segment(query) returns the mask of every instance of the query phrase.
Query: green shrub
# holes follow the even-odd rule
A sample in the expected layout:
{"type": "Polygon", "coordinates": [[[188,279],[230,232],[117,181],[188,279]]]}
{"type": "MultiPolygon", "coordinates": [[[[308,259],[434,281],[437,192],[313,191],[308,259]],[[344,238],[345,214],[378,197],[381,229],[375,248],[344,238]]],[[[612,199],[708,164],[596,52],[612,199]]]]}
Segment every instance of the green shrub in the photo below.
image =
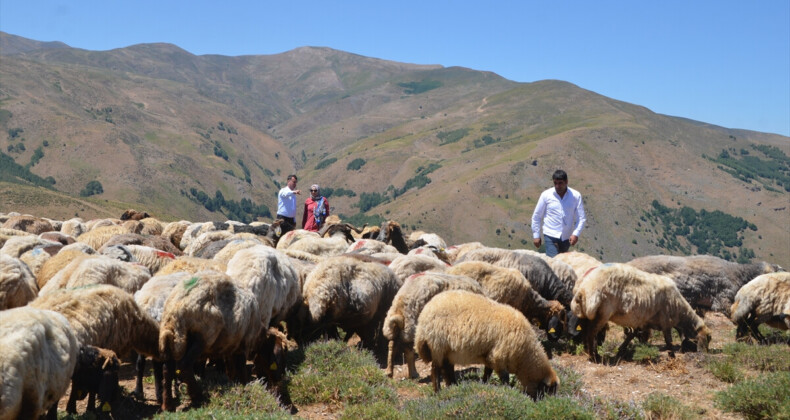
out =
{"type": "Polygon", "coordinates": [[[94,195],[103,193],[103,189],[102,184],[98,181],[94,180],[87,183],[84,189],[80,191],[79,195],[82,197],[86,197],[94,195]]]}
{"type": "Polygon", "coordinates": [[[723,353],[731,357],[734,363],[746,365],[750,368],[762,371],[790,371],[790,352],[785,344],[779,344],[766,346],[760,345],[751,345],[744,343],[731,343],[724,346],[723,353]]]}
{"type": "Polygon", "coordinates": [[[712,360],[705,364],[706,369],[712,373],[716,378],[724,382],[731,383],[739,382],[744,379],[744,373],[730,360],[712,360]]]}
{"type": "Polygon", "coordinates": [[[395,404],[377,401],[371,404],[349,405],[343,412],[340,418],[352,420],[363,419],[390,420],[409,420],[408,416],[399,410],[399,409],[395,404]]]}
{"type": "Polygon", "coordinates": [[[642,406],[648,419],[670,419],[677,420],[694,419],[698,417],[697,413],[693,410],[687,407],[675,398],[659,392],[655,392],[648,395],[644,401],[642,406]]]}
{"type": "Polygon", "coordinates": [[[253,382],[246,385],[226,386],[220,386],[209,390],[209,401],[202,407],[181,412],[165,412],[156,416],[157,419],[239,419],[290,419],[291,415],[280,406],[274,396],[261,383],[253,382]]]}
{"type": "Polygon", "coordinates": [[[398,395],[370,352],[347,347],[345,343],[340,341],[324,341],[309,345],[304,351],[304,360],[292,378],[288,388],[295,405],[316,403],[337,404],[371,404],[375,402],[386,402],[394,405],[398,395]]]}
{"type": "Polygon", "coordinates": [[[723,391],[717,392],[714,398],[715,405],[725,411],[742,414],[746,419],[790,419],[790,372],[784,371],[763,375],[753,380],[743,381],[723,391]]]}
{"type": "Polygon", "coordinates": [[[647,344],[638,344],[634,347],[634,351],[632,356],[632,360],[636,362],[645,363],[657,363],[660,357],[660,353],[657,347],[647,344]]]}
{"type": "Polygon", "coordinates": [[[347,170],[358,170],[366,164],[365,160],[361,158],[357,158],[353,160],[347,165],[347,170]]]}
{"type": "Polygon", "coordinates": [[[335,157],[323,160],[316,165],[315,168],[317,170],[323,169],[331,165],[337,161],[337,157],[336,159],[335,157]]]}

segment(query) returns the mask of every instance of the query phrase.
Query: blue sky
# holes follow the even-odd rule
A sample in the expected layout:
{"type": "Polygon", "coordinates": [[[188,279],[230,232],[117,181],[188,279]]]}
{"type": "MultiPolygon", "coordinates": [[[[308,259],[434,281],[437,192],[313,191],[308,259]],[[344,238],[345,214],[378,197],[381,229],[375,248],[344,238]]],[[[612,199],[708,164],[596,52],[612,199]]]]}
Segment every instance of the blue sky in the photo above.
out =
{"type": "Polygon", "coordinates": [[[727,127],[769,132],[790,136],[790,0],[734,1],[610,1],[606,0],[526,1],[411,1],[385,2],[363,1],[188,1],[0,0],[0,31],[40,41],[60,41],[74,47],[92,50],[107,50],[141,43],[164,42],[174,44],[194,54],[250,55],[279,53],[302,46],[323,46],[366,56],[401,62],[458,66],[494,72],[508,79],[523,82],[557,78],[612,98],[640,105],[659,113],[684,117],[727,127]]]}

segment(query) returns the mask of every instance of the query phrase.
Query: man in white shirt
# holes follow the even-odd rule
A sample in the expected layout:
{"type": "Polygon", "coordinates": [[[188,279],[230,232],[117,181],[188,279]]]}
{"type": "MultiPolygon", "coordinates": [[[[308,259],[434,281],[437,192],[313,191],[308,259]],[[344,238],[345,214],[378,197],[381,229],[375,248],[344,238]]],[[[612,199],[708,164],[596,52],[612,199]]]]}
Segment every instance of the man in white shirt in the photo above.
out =
{"type": "Polygon", "coordinates": [[[293,174],[288,176],[286,186],[279,190],[278,199],[277,219],[283,219],[284,221],[280,226],[282,234],[295,229],[296,203],[296,195],[298,195],[302,192],[296,188],[298,180],[296,175],[293,174]]]}
{"type": "Polygon", "coordinates": [[[540,196],[532,217],[533,243],[537,249],[542,244],[541,235],[541,226],[545,242],[546,256],[553,257],[560,253],[567,252],[571,246],[578,242],[578,238],[586,222],[586,217],[583,205],[582,196],[578,191],[568,187],[568,180],[566,172],[560,169],[554,172],[552,176],[554,187],[546,190],[540,196]]]}

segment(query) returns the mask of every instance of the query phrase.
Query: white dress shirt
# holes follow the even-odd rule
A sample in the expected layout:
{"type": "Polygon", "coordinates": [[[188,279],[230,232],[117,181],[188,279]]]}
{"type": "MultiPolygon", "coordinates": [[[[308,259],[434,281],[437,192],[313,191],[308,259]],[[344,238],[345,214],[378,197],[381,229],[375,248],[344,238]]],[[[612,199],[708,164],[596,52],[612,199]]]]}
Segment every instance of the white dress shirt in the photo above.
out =
{"type": "Polygon", "coordinates": [[[547,189],[540,196],[532,217],[532,230],[534,239],[540,238],[541,224],[543,234],[563,240],[569,239],[572,235],[578,237],[586,222],[586,217],[581,194],[568,186],[566,192],[562,198],[557,193],[554,188],[547,189]]]}
{"type": "Polygon", "coordinates": [[[287,217],[295,218],[296,212],[296,193],[287,186],[286,186],[279,190],[278,197],[278,205],[277,214],[287,217]]]}

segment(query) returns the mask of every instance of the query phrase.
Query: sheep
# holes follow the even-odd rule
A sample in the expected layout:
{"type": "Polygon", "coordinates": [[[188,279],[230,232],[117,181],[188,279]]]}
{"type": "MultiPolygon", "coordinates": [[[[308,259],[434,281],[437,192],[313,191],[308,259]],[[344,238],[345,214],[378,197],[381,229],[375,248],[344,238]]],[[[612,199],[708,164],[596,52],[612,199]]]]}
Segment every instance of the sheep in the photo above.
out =
{"type": "Polygon", "coordinates": [[[790,310],[790,273],[783,272],[759,275],[739,289],[735,297],[731,309],[731,319],[737,326],[736,339],[743,340],[751,336],[761,342],[765,342],[765,337],[759,332],[758,325],[765,323],[774,328],[785,330],[790,329],[790,310]]]}
{"type": "Polygon", "coordinates": [[[57,231],[48,231],[50,232],[45,232],[38,235],[40,239],[49,241],[58,242],[64,246],[69,245],[76,242],[76,240],[73,236],[57,231]]]}
{"type": "Polygon", "coordinates": [[[449,264],[452,264],[465,254],[470,251],[476,249],[485,247],[482,243],[478,242],[470,242],[451,246],[444,250],[446,255],[447,255],[449,264]]]}
{"type": "Polygon", "coordinates": [[[180,245],[182,237],[187,229],[192,223],[185,220],[173,222],[168,223],[164,226],[163,230],[160,236],[164,237],[174,245],[180,249],[184,249],[180,245]]]}
{"type": "Polygon", "coordinates": [[[50,222],[41,218],[30,215],[20,215],[11,217],[4,223],[2,224],[2,228],[19,230],[37,235],[49,231],[55,230],[50,222]]]}
{"type": "Polygon", "coordinates": [[[0,248],[2,248],[9,239],[19,236],[24,236],[33,237],[37,235],[14,229],[13,229],[0,228],[0,248]]]}
{"type": "Polygon", "coordinates": [[[312,322],[322,326],[339,326],[346,332],[349,339],[355,332],[359,337],[363,346],[373,350],[377,356],[381,356],[386,343],[380,333],[386,313],[395,295],[402,284],[391,269],[377,262],[368,262],[348,256],[337,256],[328,258],[317,265],[310,273],[305,281],[302,292],[305,306],[309,311],[312,322]]]}
{"type": "Polygon", "coordinates": [[[518,310],[539,327],[544,326],[550,338],[556,340],[563,331],[566,314],[565,307],[556,300],[548,301],[538,294],[518,269],[499,267],[492,264],[480,261],[468,261],[459,263],[449,268],[446,272],[450,274],[467,276],[477,281],[483,288],[486,296],[500,303],[509,305],[518,310]]]}
{"type": "Polygon", "coordinates": [[[97,227],[82,234],[77,237],[77,241],[84,243],[97,250],[99,249],[114,236],[117,235],[129,233],[139,233],[137,232],[130,232],[126,227],[117,225],[110,225],[108,226],[103,226],[97,227]]]}
{"type": "Polygon", "coordinates": [[[439,260],[443,262],[448,265],[450,264],[450,260],[444,249],[445,248],[437,248],[432,245],[422,245],[415,248],[410,249],[407,255],[425,255],[439,260]]]}
{"type": "Polygon", "coordinates": [[[392,260],[389,266],[398,278],[403,282],[410,276],[414,274],[426,271],[436,271],[441,272],[446,270],[449,266],[444,262],[436,258],[424,255],[410,255],[400,255],[396,258],[392,260]]]}
{"type": "Polygon", "coordinates": [[[56,416],[58,400],[65,394],[76,366],[79,349],[79,343],[67,319],[62,315],[56,312],[25,306],[0,312],[0,419],[36,419],[48,411],[50,419],[56,416]]]}
{"type": "Polygon", "coordinates": [[[136,210],[132,209],[128,209],[120,216],[120,220],[124,221],[129,220],[133,220],[138,221],[147,218],[152,217],[146,212],[140,212],[136,210]]]}
{"type": "Polygon", "coordinates": [[[284,250],[290,248],[293,244],[302,240],[306,238],[320,238],[320,235],[316,232],[306,230],[302,229],[297,229],[287,232],[279,237],[275,248],[279,250],[284,250]]]}
{"type": "Polygon", "coordinates": [[[414,249],[414,245],[417,241],[421,241],[425,245],[431,246],[437,249],[442,250],[446,249],[447,245],[445,241],[438,235],[434,233],[428,233],[421,231],[417,231],[411,233],[408,238],[407,243],[412,245],[408,247],[414,249]]]}
{"type": "Polygon", "coordinates": [[[227,274],[214,271],[201,271],[175,286],[165,302],[160,327],[159,350],[165,361],[162,409],[171,411],[175,408],[171,391],[176,367],[180,371],[179,376],[187,385],[187,390],[193,405],[200,405],[203,400],[202,391],[194,376],[193,366],[198,359],[204,357],[225,357],[232,355],[234,360],[233,367],[236,378],[245,379],[244,364],[248,350],[253,347],[261,329],[261,316],[256,297],[249,291],[236,285],[227,274]]]}
{"type": "Polygon", "coordinates": [[[85,222],[85,226],[88,232],[97,228],[111,226],[118,226],[122,224],[122,222],[120,219],[108,218],[101,219],[93,219],[85,222]]]}
{"type": "Polygon", "coordinates": [[[517,310],[507,305],[501,304],[481,295],[461,290],[451,290],[438,294],[426,304],[418,318],[415,340],[415,348],[423,360],[431,363],[431,378],[434,391],[439,392],[440,370],[448,386],[455,382],[454,364],[484,364],[485,370],[483,379],[487,380],[492,370],[496,372],[503,383],[509,383],[509,373],[514,373],[527,394],[534,399],[546,394],[554,394],[560,382],[553,369],[528,320],[517,310]]]}
{"type": "Polygon", "coordinates": [[[95,254],[95,250],[82,243],[78,243],[64,247],[56,254],[43,263],[36,275],[36,282],[39,289],[43,288],[45,284],[63,268],[69,264],[73,259],[95,254]]]}
{"type": "Polygon", "coordinates": [[[0,254],[0,311],[25,305],[36,298],[38,291],[34,276],[25,263],[15,258],[0,254]]]}
{"type": "Polygon", "coordinates": [[[416,369],[413,346],[417,324],[417,318],[427,302],[436,295],[446,290],[465,290],[480,294],[484,293],[483,288],[475,281],[469,277],[436,272],[420,272],[407,277],[396,294],[386,315],[381,333],[389,340],[386,374],[393,378],[394,364],[394,357],[398,349],[402,349],[410,378],[417,378],[419,375],[416,369]]]}
{"type": "Polygon", "coordinates": [[[54,255],[64,246],[58,242],[51,241],[42,239],[34,235],[29,236],[15,236],[8,239],[0,249],[0,254],[7,255],[16,258],[18,258],[25,253],[37,247],[44,249],[49,255],[54,255]]]}
{"type": "Polygon", "coordinates": [[[184,250],[184,255],[196,256],[199,251],[206,246],[215,241],[227,239],[233,236],[233,233],[227,230],[215,230],[202,233],[197,237],[190,241],[189,245],[184,250]]]}
{"type": "Polygon", "coordinates": [[[175,260],[176,256],[174,254],[152,247],[141,245],[128,245],[124,247],[133,255],[133,261],[143,265],[149,269],[151,276],[155,274],[163,267],[175,260]]]}
{"type": "MultiPolygon", "coordinates": [[[[582,252],[574,251],[563,253],[561,253],[552,258],[554,259],[563,262],[572,267],[576,275],[577,283],[591,270],[601,265],[602,262],[591,256],[582,252]]],[[[574,295],[576,291],[574,288],[574,295]]]]}
{"type": "Polygon", "coordinates": [[[226,265],[235,254],[237,251],[259,245],[263,245],[272,246],[261,239],[233,239],[220,249],[216,253],[212,258],[215,261],[222,263],[226,265]]]}
{"type": "Polygon", "coordinates": [[[565,306],[569,306],[573,297],[572,286],[560,280],[548,264],[541,258],[521,252],[496,248],[480,248],[468,252],[458,259],[456,263],[467,261],[485,261],[501,267],[518,269],[541,296],[548,300],[556,300],[565,306]]]}
{"type": "Polygon", "coordinates": [[[696,309],[703,313],[709,310],[722,313],[729,317],[729,311],[736,293],[744,285],[754,278],[762,274],[784,271],[781,267],[764,262],[745,264],[730,262],[717,257],[702,255],[682,257],[678,256],[655,255],[637,258],[627,263],[643,271],[668,276],[674,281],[684,298],[696,309]]]}
{"type": "Polygon", "coordinates": [[[63,314],[68,320],[80,345],[91,345],[114,351],[120,358],[126,358],[132,350],[150,357],[159,357],[158,344],[159,324],[139,307],[131,294],[117,287],[109,285],[90,285],[76,288],[59,290],[48,295],[40,296],[28,305],[36,308],[53,310],[63,314]]]}
{"type": "Polygon", "coordinates": [[[94,412],[96,407],[96,400],[97,394],[102,412],[110,412],[112,408],[111,403],[119,393],[119,373],[121,362],[113,351],[92,346],[84,346],[80,348],[74,373],[71,378],[71,389],[65,410],[71,414],[77,414],[76,401],[88,396],[87,411],[94,412]]]}
{"type": "Polygon", "coordinates": [[[77,217],[64,221],[61,227],[60,232],[70,236],[76,238],[88,230],[83,219],[77,217]]]}
{"type": "Polygon", "coordinates": [[[409,252],[409,247],[404,238],[400,224],[393,221],[386,221],[381,224],[379,236],[378,235],[377,240],[385,243],[391,243],[400,253],[405,254],[409,252]]]}
{"type": "Polygon", "coordinates": [[[345,253],[357,253],[369,255],[376,253],[405,254],[405,252],[401,253],[397,248],[375,239],[359,239],[349,245],[345,253]]]}
{"type": "Polygon", "coordinates": [[[39,297],[52,293],[58,289],[71,288],[95,284],[109,284],[120,288],[130,293],[137,291],[144,283],[150,279],[151,274],[147,267],[137,263],[126,262],[105,256],[90,256],[86,258],[80,258],[72,262],[52,278],[39,292],[39,297]]]}
{"type": "MultiPolygon", "coordinates": [[[[660,329],[663,333],[670,357],[674,357],[671,331],[674,327],[687,339],[696,339],[698,344],[702,349],[707,350],[711,334],[708,328],[681,294],[673,281],[667,277],[642,271],[630,265],[608,263],[602,265],[590,272],[580,286],[571,304],[571,309],[578,317],[590,320],[591,325],[585,335],[585,345],[592,361],[600,360],[595,341],[595,336],[606,323],[611,321],[621,326],[634,329],[641,328],[660,329]]],[[[623,354],[634,335],[627,333],[625,340],[619,349],[618,355],[623,354]]]]}
{"type": "Polygon", "coordinates": [[[183,251],[187,248],[191,242],[204,233],[215,231],[228,231],[230,225],[226,223],[214,222],[206,222],[204,223],[193,223],[183,233],[179,246],[183,251]]]}
{"type": "Polygon", "coordinates": [[[162,234],[164,229],[164,224],[155,218],[149,217],[138,221],[134,220],[128,220],[122,223],[122,226],[124,226],[131,231],[137,232],[140,234],[148,236],[158,236],[162,234]]]}
{"type": "Polygon", "coordinates": [[[281,239],[278,245],[278,249],[286,249],[305,252],[321,256],[333,256],[343,254],[354,239],[351,233],[356,229],[349,224],[335,224],[322,227],[317,238],[310,235],[303,235],[300,239],[292,241],[286,248],[280,247],[285,241],[281,239]]]}
{"type": "Polygon", "coordinates": [[[204,270],[211,270],[224,272],[227,265],[219,261],[187,256],[179,256],[171,262],[160,269],[156,274],[161,275],[172,274],[181,271],[193,273],[204,270]]]}
{"type": "Polygon", "coordinates": [[[185,254],[182,250],[172,244],[168,239],[161,236],[151,235],[145,235],[137,233],[125,233],[123,234],[116,234],[103,243],[101,247],[96,250],[100,251],[104,248],[117,245],[141,245],[154,248],[179,256],[185,254]]]}

